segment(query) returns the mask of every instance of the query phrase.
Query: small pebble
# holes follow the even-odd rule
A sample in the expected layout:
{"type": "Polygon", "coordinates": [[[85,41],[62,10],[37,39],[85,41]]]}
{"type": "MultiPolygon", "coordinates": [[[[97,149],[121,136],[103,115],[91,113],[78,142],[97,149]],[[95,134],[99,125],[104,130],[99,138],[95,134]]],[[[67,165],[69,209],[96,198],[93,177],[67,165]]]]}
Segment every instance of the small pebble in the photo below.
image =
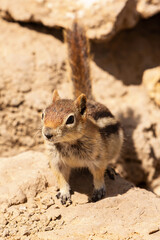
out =
{"type": "Polygon", "coordinates": [[[11,235],[16,235],[16,234],[18,231],[19,230],[15,228],[10,230],[10,235],[13,236],[11,235]]]}
{"type": "Polygon", "coordinates": [[[34,216],[33,214],[32,221],[39,221],[40,219],[40,218],[36,213],[34,216]]]}
{"type": "Polygon", "coordinates": [[[10,227],[16,228],[17,227],[17,223],[14,221],[10,221],[9,224],[10,227]]]}
{"type": "Polygon", "coordinates": [[[0,223],[3,227],[4,226],[8,224],[8,220],[6,220],[6,219],[2,217],[1,219],[0,217],[0,223]]]}
{"type": "Polygon", "coordinates": [[[26,206],[20,206],[19,209],[20,213],[24,213],[27,209],[26,206]]]}
{"type": "Polygon", "coordinates": [[[31,208],[38,208],[38,205],[35,203],[34,202],[31,206],[31,208]]]}
{"type": "Polygon", "coordinates": [[[22,93],[26,93],[30,91],[31,91],[31,87],[27,84],[23,84],[19,86],[19,91],[24,92],[22,93]]]}
{"type": "Polygon", "coordinates": [[[30,217],[34,215],[36,213],[33,211],[31,211],[28,213],[28,217],[30,217]]]}
{"type": "Polygon", "coordinates": [[[16,235],[15,240],[22,240],[21,237],[17,236],[16,235]]]}
{"type": "Polygon", "coordinates": [[[22,236],[29,236],[31,233],[29,229],[27,228],[29,227],[24,226],[22,228],[21,226],[20,233],[22,236]]]}
{"type": "Polygon", "coordinates": [[[45,229],[45,231],[49,231],[53,230],[53,227],[49,226],[48,225],[45,229]]]}
{"type": "Polygon", "coordinates": [[[3,233],[3,237],[5,237],[9,236],[9,230],[8,229],[4,229],[3,233]]]}
{"type": "Polygon", "coordinates": [[[2,213],[6,213],[7,211],[7,207],[4,203],[4,205],[2,205],[0,210],[2,213]]]}
{"type": "Polygon", "coordinates": [[[46,209],[41,209],[40,212],[40,214],[44,214],[46,211],[46,209]]]}
{"type": "Polygon", "coordinates": [[[28,209],[35,208],[33,209],[38,208],[38,206],[35,201],[29,200],[27,205],[28,207],[28,209]]]}
{"type": "Polygon", "coordinates": [[[12,214],[13,219],[18,217],[20,214],[21,213],[17,210],[14,210],[12,214]]]}
{"type": "Polygon", "coordinates": [[[0,226],[0,235],[3,233],[4,227],[5,226],[0,226]]]}
{"type": "Polygon", "coordinates": [[[46,209],[55,204],[54,200],[53,200],[52,196],[47,196],[45,197],[41,200],[41,203],[44,205],[46,209]]]}
{"type": "Polygon", "coordinates": [[[20,98],[14,98],[11,100],[9,105],[15,107],[17,107],[23,103],[23,99],[19,97],[20,98]]]}
{"type": "Polygon", "coordinates": [[[52,221],[52,217],[42,216],[41,218],[41,222],[46,226],[48,226],[51,221],[52,221]]]}

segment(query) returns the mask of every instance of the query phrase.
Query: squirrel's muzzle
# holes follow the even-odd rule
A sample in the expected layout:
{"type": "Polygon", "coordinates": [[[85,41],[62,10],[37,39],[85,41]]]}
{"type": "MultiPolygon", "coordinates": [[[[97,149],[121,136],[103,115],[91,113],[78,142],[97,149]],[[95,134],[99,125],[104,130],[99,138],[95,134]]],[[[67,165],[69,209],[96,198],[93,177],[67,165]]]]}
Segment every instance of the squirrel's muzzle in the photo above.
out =
{"type": "Polygon", "coordinates": [[[46,133],[44,134],[47,139],[51,139],[53,136],[53,134],[48,134],[46,133]]]}
{"type": "Polygon", "coordinates": [[[58,129],[54,129],[47,127],[44,126],[42,129],[42,133],[45,139],[51,141],[57,141],[57,138],[61,136],[61,131],[59,130],[58,132],[58,129]]]}

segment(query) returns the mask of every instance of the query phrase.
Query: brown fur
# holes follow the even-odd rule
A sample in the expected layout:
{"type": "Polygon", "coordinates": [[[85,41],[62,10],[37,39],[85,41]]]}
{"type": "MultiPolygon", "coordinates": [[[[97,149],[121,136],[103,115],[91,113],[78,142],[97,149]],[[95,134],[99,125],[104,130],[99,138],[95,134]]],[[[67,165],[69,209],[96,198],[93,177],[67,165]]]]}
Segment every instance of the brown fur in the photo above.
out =
{"type": "Polygon", "coordinates": [[[65,117],[70,113],[75,111],[75,106],[74,108],[73,102],[72,100],[64,99],[60,99],[62,100],[57,100],[57,101],[52,103],[47,109],[46,107],[46,115],[44,123],[46,127],[52,124],[52,126],[51,127],[55,128],[62,124],[64,117],[65,117]]]}
{"type": "Polygon", "coordinates": [[[88,38],[87,40],[86,34],[84,28],[79,25],[75,20],[74,22],[71,30],[69,29],[64,32],[65,42],[67,43],[68,51],[68,61],[70,69],[70,77],[73,83],[73,92],[75,97],[78,97],[81,93],[85,94],[87,98],[92,98],[92,89],[90,71],[90,60],[88,38]]]}
{"type": "Polygon", "coordinates": [[[100,118],[109,117],[113,118],[113,115],[112,114],[106,106],[104,106],[104,105],[92,100],[93,101],[88,101],[87,105],[88,111],[87,111],[89,116],[90,116],[96,121],[100,118]]]}

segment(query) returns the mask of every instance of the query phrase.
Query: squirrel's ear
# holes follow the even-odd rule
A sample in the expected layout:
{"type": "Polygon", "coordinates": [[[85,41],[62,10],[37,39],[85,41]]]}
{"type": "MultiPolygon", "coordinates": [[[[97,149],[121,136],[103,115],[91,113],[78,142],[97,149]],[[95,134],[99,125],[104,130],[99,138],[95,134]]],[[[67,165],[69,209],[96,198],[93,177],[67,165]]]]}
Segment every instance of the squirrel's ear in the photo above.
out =
{"type": "Polygon", "coordinates": [[[74,102],[78,109],[81,115],[85,115],[86,109],[86,107],[87,99],[85,94],[81,94],[75,101],[76,102],[74,102]]]}
{"type": "Polygon", "coordinates": [[[52,102],[54,102],[60,99],[60,97],[57,90],[54,90],[52,100],[52,102]]]}

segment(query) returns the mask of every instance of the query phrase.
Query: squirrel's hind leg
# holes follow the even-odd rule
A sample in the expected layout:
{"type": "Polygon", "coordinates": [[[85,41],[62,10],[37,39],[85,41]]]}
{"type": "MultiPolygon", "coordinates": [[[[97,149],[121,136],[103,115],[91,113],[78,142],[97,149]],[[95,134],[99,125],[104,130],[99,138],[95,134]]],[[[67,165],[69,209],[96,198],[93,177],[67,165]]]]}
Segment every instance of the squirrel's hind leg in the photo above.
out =
{"type": "Polygon", "coordinates": [[[91,199],[91,201],[95,202],[103,198],[104,197],[106,192],[105,187],[104,178],[105,168],[102,168],[92,167],[88,169],[91,171],[91,172],[93,176],[94,189],[93,192],[91,199]]]}

